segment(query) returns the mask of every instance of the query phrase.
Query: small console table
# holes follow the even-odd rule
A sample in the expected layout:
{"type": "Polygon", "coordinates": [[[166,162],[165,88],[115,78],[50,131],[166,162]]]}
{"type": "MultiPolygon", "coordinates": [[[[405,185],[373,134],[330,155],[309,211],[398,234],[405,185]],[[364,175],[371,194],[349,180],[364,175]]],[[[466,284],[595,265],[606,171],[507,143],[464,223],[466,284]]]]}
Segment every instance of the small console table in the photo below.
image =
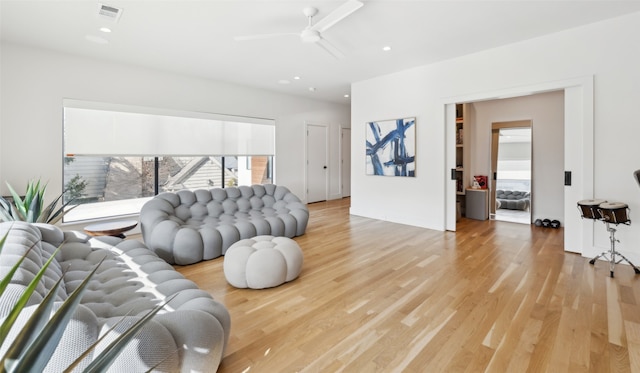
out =
{"type": "Polygon", "coordinates": [[[488,189],[480,189],[466,188],[466,210],[465,217],[478,220],[487,220],[489,217],[489,202],[488,195],[489,197],[488,189]]]}

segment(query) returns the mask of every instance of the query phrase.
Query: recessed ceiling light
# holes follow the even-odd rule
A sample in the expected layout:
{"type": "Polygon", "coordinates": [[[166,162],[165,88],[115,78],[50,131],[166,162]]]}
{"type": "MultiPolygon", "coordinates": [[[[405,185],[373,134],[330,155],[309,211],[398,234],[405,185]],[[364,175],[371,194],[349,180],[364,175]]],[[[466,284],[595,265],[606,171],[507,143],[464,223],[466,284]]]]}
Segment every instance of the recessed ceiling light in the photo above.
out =
{"type": "Polygon", "coordinates": [[[87,40],[94,43],[101,44],[107,44],[110,42],[106,39],[98,36],[92,35],[86,35],[85,38],[87,40]]]}
{"type": "Polygon", "coordinates": [[[315,92],[316,90],[316,88],[314,87],[309,87],[308,90],[312,92],[315,92]]]}
{"type": "Polygon", "coordinates": [[[298,76],[296,76],[292,79],[296,80],[300,80],[301,78],[298,76]]]}
{"type": "Polygon", "coordinates": [[[345,94],[344,96],[345,98],[349,98],[351,96],[349,94],[345,94]]]}
{"type": "Polygon", "coordinates": [[[392,48],[389,46],[385,46],[381,49],[384,51],[390,51],[392,48]]]}
{"type": "Polygon", "coordinates": [[[291,84],[290,83],[290,81],[285,79],[282,79],[278,81],[278,84],[285,85],[291,84]]]}
{"type": "Polygon", "coordinates": [[[106,27],[101,27],[99,30],[102,32],[106,33],[110,33],[112,30],[106,27]]]}

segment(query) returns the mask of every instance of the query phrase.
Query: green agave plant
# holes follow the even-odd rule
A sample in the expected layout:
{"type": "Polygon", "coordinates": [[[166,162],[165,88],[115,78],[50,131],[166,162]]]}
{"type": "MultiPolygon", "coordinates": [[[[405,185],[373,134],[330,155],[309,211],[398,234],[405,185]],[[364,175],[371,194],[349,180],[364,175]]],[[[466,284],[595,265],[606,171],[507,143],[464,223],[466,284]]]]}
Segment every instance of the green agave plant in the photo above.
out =
{"type": "MultiPolygon", "coordinates": [[[[102,262],[98,263],[91,273],[87,276],[81,284],[56,311],[52,313],[58,287],[62,280],[62,276],[48,293],[13,341],[8,339],[9,333],[46,270],[60,248],[60,246],[35,276],[0,326],[0,346],[9,345],[7,351],[0,359],[0,372],[42,372],[51,358],[90,280],[102,262]]],[[[142,327],[150,319],[172,299],[172,297],[150,311],[117,338],[85,368],[83,372],[105,372],[118,355],[142,327]]],[[[29,251],[27,251],[0,282],[0,297],[4,292],[12,278],[29,251]]],[[[102,339],[119,325],[115,325],[74,361],[64,372],[70,372],[95,348],[102,339]]],[[[3,248],[10,230],[0,240],[0,253],[3,248]]]]}
{"type": "Polygon", "coordinates": [[[0,221],[23,221],[31,223],[45,223],[54,224],[60,220],[64,214],[77,206],[77,205],[67,209],[67,207],[73,200],[68,201],[58,208],[57,207],[66,190],[47,206],[44,205],[44,195],[46,190],[47,184],[43,184],[39,180],[28,182],[26,191],[23,198],[7,183],[10,192],[14,202],[9,202],[7,199],[0,197],[0,221]]]}

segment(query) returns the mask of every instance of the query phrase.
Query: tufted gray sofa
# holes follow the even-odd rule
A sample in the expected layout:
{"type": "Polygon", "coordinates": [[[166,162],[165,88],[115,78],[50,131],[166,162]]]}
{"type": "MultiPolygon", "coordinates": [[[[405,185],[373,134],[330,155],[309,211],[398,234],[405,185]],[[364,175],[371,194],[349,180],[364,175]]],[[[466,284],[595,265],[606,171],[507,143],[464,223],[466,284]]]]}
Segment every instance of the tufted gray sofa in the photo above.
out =
{"type": "Polygon", "coordinates": [[[240,240],[260,235],[284,236],[290,238],[304,234],[309,218],[308,208],[296,196],[285,187],[269,184],[190,191],[185,190],[161,193],[146,203],[141,210],[140,219],[142,234],[146,245],[167,262],[171,264],[185,265],[215,258],[225,254],[226,250],[234,243],[240,240]]]}
{"type": "Polygon", "coordinates": [[[496,197],[498,208],[504,209],[519,210],[528,210],[530,203],[530,193],[522,191],[496,190],[496,197]]]}
{"type": "MultiPolygon", "coordinates": [[[[109,372],[143,372],[162,362],[154,371],[175,372],[194,372],[215,371],[220,363],[230,334],[230,317],[226,308],[207,293],[185,278],[138,241],[108,237],[92,238],[80,232],[64,232],[55,226],[14,222],[0,224],[0,238],[10,229],[9,236],[0,257],[0,276],[4,276],[23,254],[34,245],[9,286],[0,299],[0,317],[4,318],[23,290],[59,245],[61,250],[51,264],[18,320],[18,325],[22,325],[59,278],[63,275],[63,281],[57,295],[58,301],[64,301],[102,258],[107,257],[92,279],[46,370],[50,372],[60,372],[126,314],[131,324],[174,293],[178,295],[148,322],[112,365],[109,372]]],[[[98,345],[96,355],[113,340],[109,336],[98,345]]],[[[90,355],[82,362],[85,367],[94,356],[90,355]]],[[[14,327],[9,339],[16,337],[14,327]]]]}

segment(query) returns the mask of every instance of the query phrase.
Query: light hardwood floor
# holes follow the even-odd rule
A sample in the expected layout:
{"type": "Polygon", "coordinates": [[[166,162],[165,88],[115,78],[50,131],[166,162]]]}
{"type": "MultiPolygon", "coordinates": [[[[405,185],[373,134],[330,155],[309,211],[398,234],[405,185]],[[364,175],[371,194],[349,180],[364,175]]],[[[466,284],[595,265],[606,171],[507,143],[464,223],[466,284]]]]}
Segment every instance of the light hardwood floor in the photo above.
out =
{"type": "Polygon", "coordinates": [[[640,280],[629,266],[617,264],[614,279],[610,278],[607,263],[601,261],[592,266],[581,256],[563,252],[563,230],[496,221],[460,220],[457,233],[430,230],[348,215],[349,199],[309,204],[311,216],[307,233],[296,239],[305,254],[303,269],[299,278],[280,287],[263,290],[236,289],[226,283],[222,269],[222,258],[177,269],[227,306],[232,318],[231,338],[219,372],[567,372],[640,372],[640,280]]]}

